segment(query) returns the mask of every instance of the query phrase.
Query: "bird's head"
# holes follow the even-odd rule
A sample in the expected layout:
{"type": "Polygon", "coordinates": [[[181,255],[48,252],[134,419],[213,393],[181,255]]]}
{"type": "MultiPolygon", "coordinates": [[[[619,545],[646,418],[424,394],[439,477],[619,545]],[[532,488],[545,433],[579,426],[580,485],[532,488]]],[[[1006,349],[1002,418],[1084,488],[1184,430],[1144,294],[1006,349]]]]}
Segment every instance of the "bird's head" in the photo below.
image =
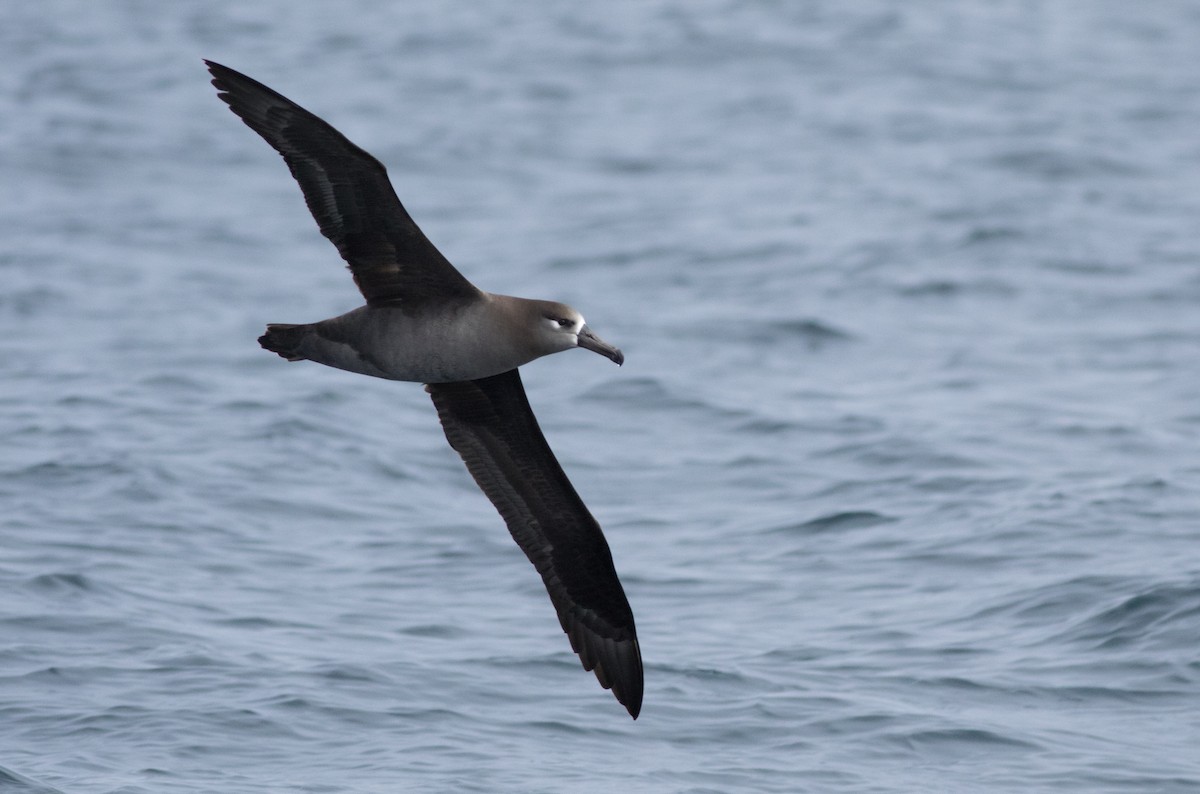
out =
{"type": "Polygon", "coordinates": [[[607,343],[592,332],[579,312],[566,304],[538,300],[534,320],[537,326],[536,334],[539,344],[549,352],[557,352],[577,347],[590,350],[606,357],[621,366],[624,361],[623,353],[617,348],[607,343]]]}

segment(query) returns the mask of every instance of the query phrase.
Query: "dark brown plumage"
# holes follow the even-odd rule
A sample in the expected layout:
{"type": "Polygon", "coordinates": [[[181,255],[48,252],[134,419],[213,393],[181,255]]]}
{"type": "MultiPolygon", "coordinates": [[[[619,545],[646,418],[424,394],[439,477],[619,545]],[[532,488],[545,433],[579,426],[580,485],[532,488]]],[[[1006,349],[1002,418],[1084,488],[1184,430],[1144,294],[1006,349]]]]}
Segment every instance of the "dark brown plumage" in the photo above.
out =
{"type": "Polygon", "coordinates": [[[598,679],[637,718],[643,695],[643,672],[633,615],[614,568],[610,551],[601,529],[572,486],[549,447],[530,408],[517,369],[493,377],[464,382],[427,385],[451,446],[461,455],[473,477],[504,518],[515,540],[542,576],[561,623],[585,669],[594,671],[598,679]]]}
{"type": "Polygon", "coordinates": [[[479,291],[448,262],[426,237],[404,209],[389,180],[383,165],[323,120],[264,85],[236,71],[207,60],[214,84],[231,110],[281,154],[303,192],[307,204],[323,235],[338,248],[369,306],[405,306],[427,300],[458,297],[473,298],[479,291]]]}

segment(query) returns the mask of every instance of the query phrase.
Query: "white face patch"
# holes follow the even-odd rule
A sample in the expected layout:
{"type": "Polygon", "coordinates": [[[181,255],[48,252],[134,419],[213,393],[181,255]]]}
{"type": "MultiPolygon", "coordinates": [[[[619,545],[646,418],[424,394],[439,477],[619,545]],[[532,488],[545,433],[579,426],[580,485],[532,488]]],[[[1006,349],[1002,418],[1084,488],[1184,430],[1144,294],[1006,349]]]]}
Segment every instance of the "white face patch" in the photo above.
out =
{"type": "Polygon", "coordinates": [[[581,316],[572,317],[566,316],[549,315],[543,317],[543,323],[554,332],[559,332],[568,331],[577,335],[585,323],[581,316]]]}

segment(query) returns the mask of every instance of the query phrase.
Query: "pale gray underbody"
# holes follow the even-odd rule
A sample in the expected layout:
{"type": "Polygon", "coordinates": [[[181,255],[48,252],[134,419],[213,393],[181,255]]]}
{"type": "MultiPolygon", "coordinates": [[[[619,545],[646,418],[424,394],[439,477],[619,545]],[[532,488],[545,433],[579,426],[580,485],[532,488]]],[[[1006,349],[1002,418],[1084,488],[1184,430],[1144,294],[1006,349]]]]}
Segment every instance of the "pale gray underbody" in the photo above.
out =
{"type": "Polygon", "coordinates": [[[446,302],[433,311],[408,311],[400,308],[363,306],[339,316],[305,326],[309,332],[299,339],[291,358],[308,360],[349,371],[394,380],[432,383],[471,380],[492,376],[518,367],[538,357],[575,346],[575,339],[545,340],[538,333],[525,333],[525,328],[536,329],[542,313],[545,302],[484,293],[477,300],[446,302]],[[526,318],[524,323],[513,323],[513,317],[526,318]]]}

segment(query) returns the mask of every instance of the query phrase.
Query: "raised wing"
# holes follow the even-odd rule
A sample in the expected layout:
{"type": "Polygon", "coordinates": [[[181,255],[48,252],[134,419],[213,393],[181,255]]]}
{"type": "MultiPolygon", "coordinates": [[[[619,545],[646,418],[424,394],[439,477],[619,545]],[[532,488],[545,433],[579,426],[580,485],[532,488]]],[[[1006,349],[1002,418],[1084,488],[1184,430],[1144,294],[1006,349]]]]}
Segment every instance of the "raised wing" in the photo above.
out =
{"type": "Polygon", "coordinates": [[[206,60],[220,97],[238,116],[282,155],[303,192],[307,204],[322,233],[339,249],[368,305],[411,307],[433,298],[472,297],[479,291],[449,263],[418,228],[398,199],[382,164],[324,121],[268,87],[232,69],[206,60]]]}
{"type": "Polygon", "coordinates": [[[563,628],[586,670],[593,670],[602,686],[610,689],[636,720],[643,696],[643,670],[633,615],[613,565],[610,551],[600,528],[572,486],[549,447],[530,408],[518,372],[514,370],[479,380],[427,385],[450,445],[461,455],[474,479],[500,512],[515,540],[541,575],[563,628]]]}

